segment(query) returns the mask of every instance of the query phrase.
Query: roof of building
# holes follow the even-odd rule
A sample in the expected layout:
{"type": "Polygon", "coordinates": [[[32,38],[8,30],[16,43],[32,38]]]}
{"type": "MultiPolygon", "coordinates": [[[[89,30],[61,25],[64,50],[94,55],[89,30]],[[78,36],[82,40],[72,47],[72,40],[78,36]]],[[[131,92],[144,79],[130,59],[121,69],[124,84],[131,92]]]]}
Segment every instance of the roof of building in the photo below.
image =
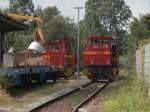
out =
{"type": "Polygon", "coordinates": [[[0,31],[5,32],[10,32],[22,30],[27,30],[28,28],[28,26],[20,22],[15,20],[4,14],[0,13],[0,31]]]}

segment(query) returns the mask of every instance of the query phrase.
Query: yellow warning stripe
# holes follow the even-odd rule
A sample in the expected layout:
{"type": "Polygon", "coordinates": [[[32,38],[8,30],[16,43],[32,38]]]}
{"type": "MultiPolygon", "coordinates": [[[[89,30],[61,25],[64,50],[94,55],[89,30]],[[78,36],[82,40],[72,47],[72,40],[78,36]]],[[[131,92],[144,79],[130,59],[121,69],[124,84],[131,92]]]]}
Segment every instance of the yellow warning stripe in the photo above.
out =
{"type": "Polygon", "coordinates": [[[89,77],[92,75],[91,72],[90,72],[86,69],[84,69],[81,73],[80,71],[80,75],[84,76],[89,77]]]}
{"type": "Polygon", "coordinates": [[[111,54],[111,52],[109,51],[100,52],[92,51],[89,51],[82,53],[86,55],[93,54],[111,54]]]}
{"type": "Polygon", "coordinates": [[[104,54],[111,54],[110,51],[104,51],[104,54]]]}
{"type": "Polygon", "coordinates": [[[92,51],[89,51],[82,53],[86,55],[93,54],[98,54],[98,52],[92,51]]]}
{"type": "Polygon", "coordinates": [[[64,55],[64,57],[69,58],[73,57],[73,55],[64,55]]]}
{"type": "Polygon", "coordinates": [[[72,68],[67,68],[64,72],[65,75],[68,76],[73,75],[74,71],[74,69],[72,68]]]}

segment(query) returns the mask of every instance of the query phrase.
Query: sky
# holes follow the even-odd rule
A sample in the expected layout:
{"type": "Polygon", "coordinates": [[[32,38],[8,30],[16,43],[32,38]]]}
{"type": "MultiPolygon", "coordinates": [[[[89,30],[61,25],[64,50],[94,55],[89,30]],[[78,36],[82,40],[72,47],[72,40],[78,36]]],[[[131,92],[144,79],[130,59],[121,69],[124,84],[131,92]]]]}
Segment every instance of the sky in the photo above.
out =
{"type": "MultiPolygon", "coordinates": [[[[77,20],[77,10],[73,8],[79,6],[84,7],[84,5],[86,1],[87,0],[33,0],[33,1],[37,7],[37,5],[39,5],[43,8],[44,8],[50,5],[54,6],[56,5],[61,12],[62,15],[71,17],[73,19],[77,20]]],[[[145,14],[150,13],[150,0],[125,0],[126,4],[131,8],[133,15],[133,16],[138,17],[141,15],[145,14]]],[[[0,0],[0,6],[1,8],[5,8],[8,7],[9,2],[7,1],[9,0],[0,0]]],[[[84,13],[85,13],[84,9],[82,9],[80,15],[81,19],[85,18],[84,17],[84,13]]]]}

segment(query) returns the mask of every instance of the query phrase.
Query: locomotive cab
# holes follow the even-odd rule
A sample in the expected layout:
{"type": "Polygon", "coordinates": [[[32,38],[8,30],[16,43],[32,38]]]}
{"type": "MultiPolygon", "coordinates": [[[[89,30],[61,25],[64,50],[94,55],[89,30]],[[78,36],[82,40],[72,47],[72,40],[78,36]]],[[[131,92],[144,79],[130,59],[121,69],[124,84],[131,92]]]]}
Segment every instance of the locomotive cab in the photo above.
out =
{"type": "Polygon", "coordinates": [[[60,39],[62,40],[52,40],[48,41],[46,48],[44,52],[43,61],[44,59],[45,64],[50,66],[54,69],[56,69],[53,71],[57,71],[58,78],[59,77],[61,77],[68,78],[68,77],[73,75],[75,71],[75,66],[74,68],[75,62],[75,56],[74,51],[71,45],[68,40],[60,39]]]}
{"type": "Polygon", "coordinates": [[[85,69],[82,71],[87,71],[84,73],[87,73],[87,77],[95,81],[95,80],[104,79],[114,80],[118,74],[119,58],[119,54],[117,46],[114,41],[112,37],[107,37],[93,36],[89,38],[85,46],[83,53],[83,65],[85,69]]]}
{"type": "Polygon", "coordinates": [[[65,40],[61,39],[63,40],[58,40],[50,41],[48,42],[46,48],[44,52],[45,53],[45,57],[49,58],[49,60],[44,59],[46,63],[54,67],[65,67],[69,65],[74,65],[75,63],[75,55],[73,51],[73,49],[70,44],[69,41],[65,40]]]}

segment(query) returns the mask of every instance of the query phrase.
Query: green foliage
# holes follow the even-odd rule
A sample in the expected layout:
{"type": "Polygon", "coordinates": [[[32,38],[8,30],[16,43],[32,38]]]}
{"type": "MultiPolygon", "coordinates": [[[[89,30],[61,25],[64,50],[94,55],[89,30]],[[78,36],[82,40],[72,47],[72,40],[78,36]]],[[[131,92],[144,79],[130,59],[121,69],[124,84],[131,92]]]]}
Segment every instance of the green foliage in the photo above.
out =
{"type": "Polygon", "coordinates": [[[73,20],[67,17],[62,16],[56,7],[52,7],[50,6],[46,8],[42,10],[41,9],[41,13],[39,13],[40,17],[43,19],[44,23],[43,27],[44,31],[44,35],[46,39],[63,39],[63,38],[71,40],[72,44],[76,43],[74,42],[76,38],[77,32],[77,28],[73,20]]]}
{"type": "Polygon", "coordinates": [[[131,32],[131,38],[133,38],[137,41],[136,42],[146,39],[148,39],[150,37],[150,33],[148,28],[146,26],[146,21],[144,17],[139,18],[141,19],[134,18],[134,19],[130,26],[131,32]]]}
{"type": "Polygon", "coordinates": [[[32,1],[33,0],[9,0],[10,4],[9,5],[9,9],[11,13],[16,13],[22,15],[34,15],[35,11],[34,5],[32,1]]]}
{"type": "Polygon", "coordinates": [[[0,8],[0,13],[8,13],[9,9],[4,9],[0,8]]]}
{"type": "MultiPolygon", "coordinates": [[[[57,39],[66,38],[72,41],[73,44],[74,42],[77,31],[77,29],[75,23],[70,18],[62,16],[56,6],[50,6],[44,9],[42,9],[39,5],[36,10],[32,1],[33,0],[10,0],[9,11],[10,13],[14,13],[19,15],[36,16],[40,16],[44,22],[45,23],[41,26],[39,27],[42,27],[44,32],[44,37],[47,39],[57,39]]],[[[13,47],[17,50],[22,50],[26,49],[31,42],[32,42],[35,35],[33,32],[37,25],[35,24],[37,23],[24,21],[22,22],[26,22],[30,27],[30,29],[26,31],[17,32],[8,34],[5,39],[6,43],[5,51],[8,51],[11,46],[15,46],[13,47]]]]}
{"type": "Polygon", "coordinates": [[[38,10],[40,17],[42,17],[43,20],[46,25],[49,21],[50,20],[54,17],[57,16],[61,15],[60,14],[60,12],[56,6],[50,6],[46,8],[42,10],[43,9],[39,9],[42,11],[39,12],[38,10]]]}
{"type": "Polygon", "coordinates": [[[125,34],[126,32],[125,27],[128,25],[129,19],[131,16],[131,12],[129,8],[124,1],[125,0],[88,0],[86,3],[86,11],[85,18],[88,24],[90,31],[91,34],[106,35],[113,35],[113,36],[122,38],[126,36],[125,34]]]}
{"type": "MultiPolygon", "coordinates": [[[[18,32],[8,33],[10,34],[6,35],[5,42],[5,51],[7,52],[12,45],[16,50],[22,50],[26,48],[27,48],[27,47],[33,39],[33,31],[35,27],[35,23],[31,22],[22,21],[22,22],[26,22],[30,27],[31,28],[27,31],[18,32]]],[[[36,13],[33,2],[31,1],[33,0],[9,0],[9,8],[7,13],[14,13],[20,15],[34,16],[36,13]]]]}
{"type": "Polygon", "coordinates": [[[134,68],[135,62],[135,53],[138,47],[142,44],[146,43],[146,41],[150,42],[149,37],[150,37],[150,33],[148,27],[147,29],[147,24],[148,24],[144,16],[142,16],[142,17],[138,19],[136,18],[134,18],[130,25],[130,32],[131,32],[129,37],[128,40],[128,50],[129,58],[130,66],[131,64],[134,68]]]}

